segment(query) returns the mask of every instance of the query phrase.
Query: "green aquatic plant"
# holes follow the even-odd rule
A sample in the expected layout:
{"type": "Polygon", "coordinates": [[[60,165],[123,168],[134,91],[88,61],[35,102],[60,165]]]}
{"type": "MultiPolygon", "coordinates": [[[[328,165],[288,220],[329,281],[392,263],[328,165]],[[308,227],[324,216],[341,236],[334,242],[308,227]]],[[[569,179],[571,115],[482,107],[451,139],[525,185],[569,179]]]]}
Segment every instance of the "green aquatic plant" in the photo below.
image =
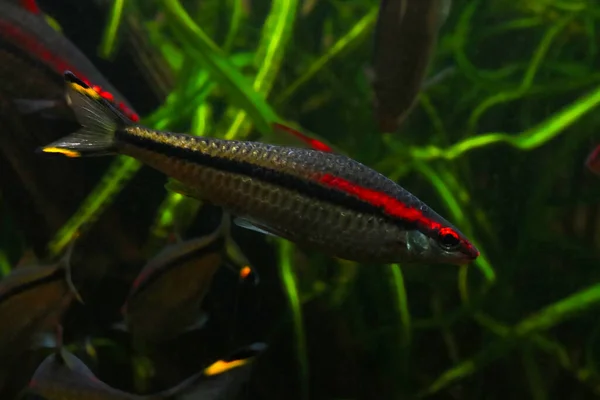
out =
{"type": "MultiPolygon", "coordinates": [[[[598,220],[599,181],[583,171],[584,158],[598,137],[600,94],[597,43],[600,3],[593,1],[454,1],[451,14],[444,26],[430,75],[453,65],[456,72],[421,93],[418,104],[400,132],[384,135],[376,131],[372,110],[372,94],[364,70],[370,61],[378,1],[368,0],[300,2],[296,0],[254,1],[195,1],[161,0],[142,5],[139,0],[113,1],[99,53],[106,57],[113,54],[124,16],[136,7],[155,47],[176,75],[175,87],[161,106],[141,119],[143,123],[156,128],[186,131],[193,135],[276,142],[290,140],[271,128],[273,122],[289,121],[333,144],[348,155],[381,171],[433,206],[472,239],[482,254],[471,267],[345,265],[302,250],[283,240],[268,245],[277,257],[260,256],[260,261],[276,270],[291,317],[291,333],[284,338],[294,357],[295,371],[269,371],[268,378],[298,385],[301,398],[393,398],[439,394],[469,399],[505,390],[488,377],[500,373],[506,376],[512,394],[539,399],[559,398],[555,376],[569,377],[568,389],[580,397],[600,395],[600,352],[596,343],[600,325],[592,315],[600,300],[598,220]],[[349,369],[327,375],[322,368],[329,362],[343,364],[349,369]],[[363,389],[350,387],[344,376],[363,385],[363,389]],[[197,17],[204,11],[221,18],[197,17]]],[[[48,245],[51,256],[60,254],[74,233],[94,225],[142,167],[133,158],[117,157],[94,189],[48,245]]],[[[148,238],[157,248],[175,228],[185,231],[198,215],[199,203],[178,194],[164,192],[148,238]]],[[[281,398],[289,393],[275,385],[263,398],[281,398]]],[[[0,252],[1,273],[8,271],[8,248],[0,252]]]]}

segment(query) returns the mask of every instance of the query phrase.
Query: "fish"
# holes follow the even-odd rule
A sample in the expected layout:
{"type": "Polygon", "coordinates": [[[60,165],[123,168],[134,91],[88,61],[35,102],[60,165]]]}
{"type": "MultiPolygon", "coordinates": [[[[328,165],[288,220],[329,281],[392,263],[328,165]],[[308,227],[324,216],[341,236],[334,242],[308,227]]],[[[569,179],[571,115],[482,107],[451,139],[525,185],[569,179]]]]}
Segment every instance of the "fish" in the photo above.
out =
{"type": "Polygon", "coordinates": [[[314,248],[336,258],[369,263],[435,263],[466,264],[476,259],[480,253],[465,235],[416,197],[396,183],[372,169],[344,155],[311,149],[287,147],[255,142],[234,141],[158,131],[133,123],[68,70],[65,74],[66,97],[82,128],[72,134],[38,149],[42,153],[57,153],[69,157],[97,156],[115,154],[129,155],[169,176],[168,189],[178,188],[180,192],[221,207],[235,217],[238,225],[283,238],[302,246],[314,248]]]}
{"type": "Polygon", "coordinates": [[[58,262],[51,264],[36,264],[20,266],[12,270],[10,274],[0,281],[0,319],[4,325],[0,332],[0,356],[4,359],[19,355],[24,349],[28,349],[35,341],[45,333],[57,329],[62,315],[74,299],[84,303],[71,278],[70,263],[74,245],[74,240],[63,256],[58,262]]]}
{"type": "Polygon", "coordinates": [[[588,170],[597,175],[600,175],[600,144],[593,149],[593,150],[588,156],[585,162],[585,164],[588,170]]]}
{"type": "MultiPolygon", "coordinates": [[[[0,0],[0,119],[3,125],[0,140],[0,188],[4,200],[25,240],[32,245],[36,255],[42,258],[47,257],[47,245],[75,212],[95,182],[99,180],[102,167],[108,166],[108,160],[74,169],[66,160],[57,159],[43,164],[32,150],[52,140],[58,139],[77,127],[73,114],[64,99],[63,73],[65,69],[76,71],[114,105],[135,120],[139,118],[129,103],[107,80],[72,42],[48,24],[35,1],[0,0]],[[45,116],[55,116],[51,121],[45,116]]],[[[90,230],[89,238],[93,244],[87,247],[88,238],[82,238],[81,248],[85,248],[91,260],[88,270],[100,270],[106,262],[96,266],[96,252],[117,262],[132,258],[139,228],[145,221],[136,218],[134,232],[129,229],[128,212],[123,216],[122,209],[112,208],[105,211],[104,217],[90,230]],[[102,243],[112,250],[107,252],[102,243]]],[[[122,208],[128,210],[129,206],[123,204],[122,208]]],[[[124,199],[128,204],[132,199],[124,199]]]]}
{"type": "Polygon", "coordinates": [[[214,275],[223,263],[235,270],[242,279],[258,284],[258,275],[230,235],[230,216],[223,212],[220,224],[215,231],[207,235],[180,242],[166,248],[151,260],[142,270],[134,282],[122,310],[127,331],[131,333],[135,343],[159,343],[173,338],[184,332],[201,328],[207,321],[208,316],[200,311],[201,304],[210,287],[214,275]]]}
{"type": "Polygon", "coordinates": [[[383,132],[394,132],[398,130],[415,105],[417,97],[422,88],[431,59],[436,47],[439,31],[450,11],[451,0],[381,0],[374,36],[373,66],[369,75],[374,92],[374,107],[378,128],[383,132]]]}
{"type": "MultiPolygon", "coordinates": [[[[62,72],[66,69],[75,71],[104,98],[113,103],[126,115],[134,121],[138,121],[139,117],[120,93],[101,77],[92,63],[66,38],[49,25],[41,14],[41,10],[34,0],[26,0],[14,1],[0,0],[0,37],[4,43],[0,48],[8,53],[17,54],[24,52],[30,57],[37,58],[51,70],[62,72]]],[[[15,102],[21,110],[32,112],[59,107],[63,104],[61,96],[41,99],[32,96],[24,98],[16,98],[15,102]]],[[[40,74],[31,73],[25,76],[33,77],[40,74]]],[[[55,80],[60,79],[60,74],[56,74],[55,80]]],[[[3,58],[10,56],[2,54],[3,58]]],[[[43,81],[37,79],[38,84],[43,81]]],[[[53,93],[49,89],[46,93],[53,93]]]]}
{"type": "Polygon", "coordinates": [[[252,364],[261,353],[265,351],[268,346],[264,343],[255,343],[245,348],[242,348],[226,358],[216,361],[174,387],[156,394],[144,395],[133,394],[114,388],[103,382],[78,358],[72,353],[62,348],[45,358],[38,367],[31,379],[27,388],[22,391],[21,396],[26,399],[39,396],[47,400],[221,400],[233,398],[249,378],[252,364]]]}

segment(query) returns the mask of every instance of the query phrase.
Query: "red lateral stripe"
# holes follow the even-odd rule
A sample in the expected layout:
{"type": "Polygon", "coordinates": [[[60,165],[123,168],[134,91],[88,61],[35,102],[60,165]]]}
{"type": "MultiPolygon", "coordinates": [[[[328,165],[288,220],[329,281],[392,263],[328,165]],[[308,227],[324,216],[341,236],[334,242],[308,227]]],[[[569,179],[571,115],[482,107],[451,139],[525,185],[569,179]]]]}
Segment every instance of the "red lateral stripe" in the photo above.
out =
{"type": "Polygon", "coordinates": [[[416,223],[436,231],[442,228],[441,224],[426,217],[418,210],[407,206],[400,201],[386,194],[359,186],[348,181],[330,174],[325,174],[319,180],[319,182],[328,186],[342,191],[346,193],[350,194],[363,200],[374,206],[383,208],[388,215],[396,217],[411,223],[416,223]]]}
{"type": "MultiPolygon", "coordinates": [[[[34,37],[24,32],[19,28],[13,25],[0,20],[0,30],[14,39],[29,52],[37,57],[61,74],[65,71],[69,70],[82,79],[86,84],[94,89],[101,96],[109,101],[114,103],[114,98],[113,94],[102,89],[100,86],[91,84],[89,80],[85,78],[85,75],[59,57],[56,56],[46,48],[34,37]]],[[[117,106],[128,118],[134,122],[139,122],[139,116],[121,101],[117,106]]]]}
{"type": "Polygon", "coordinates": [[[38,42],[36,39],[26,34],[19,28],[4,21],[0,21],[0,31],[4,32],[10,36],[17,40],[17,42],[27,50],[52,67],[56,70],[61,72],[65,70],[71,70],[77,74],[81,74],[79,72],[61,59],[55,56],[38,42]]]}
{"type": "Polygon", "coordinates": [[[20,0],[20,5],[28,11],[34,14],[40,14],[41,10],[37,4],[35,0],[20,0]]]}
{"type": "Polygon", "coordinates": [[[478,257],[480,253],[473,245],[463,238],[451,227],[443,226],[439,223],[424,216],[421,211],[407,206],[400,201],[386,194],[354,184],[342,178],[336,177],[330,174],[325,174],[319,180],[319,182],[329,187],[334,188],[354,196],[374,206],[383,208],[386,214],[396,217],[408,222],[417,224],[438,233],[440,235],[451,235],[460,240],[462,247],[464,253],[468,254],[473,258],[478,257]]]}

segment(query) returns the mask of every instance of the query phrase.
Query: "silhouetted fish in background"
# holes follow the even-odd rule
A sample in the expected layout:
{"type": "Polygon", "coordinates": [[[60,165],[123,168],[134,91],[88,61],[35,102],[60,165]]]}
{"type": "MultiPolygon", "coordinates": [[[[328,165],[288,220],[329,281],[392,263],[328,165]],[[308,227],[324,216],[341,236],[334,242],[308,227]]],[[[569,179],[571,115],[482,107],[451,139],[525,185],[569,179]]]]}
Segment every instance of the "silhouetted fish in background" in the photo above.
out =
{"type": "Polygon", "coordinates": [[[184,241],[167,247],[151,260],[140,273],[134,282],[130,293],[122,309],[127,329],[131,333],[134,344],[142,345],[156,343],[171,339],[183,332],[201,328],[207,320],[207,316],[200,309],[201,304],[210,287],[214,275],[223,263],[233,269],[244,279],[257,283],[259,277],[230,235],[230,216],[223,212],[221,222],[214,232],[204,236],[184,241]]]}
{"type": "Polygon", "coordinates": [[[45,265],[32,265],[16,267],[11,273],[0,281],[0,321],[2,321],[2,328],[0,332],[0,354],[6,354],[16,351],[20,351],[19,346],[15,346],[16,342],[31,342],[33,334],[54,329],[58,323],[61,315],[73,299],[77,299],[82,302],[80,295],[74,286],[71,279],[70,265],[74,242],[69,247],[66,253],[57,263],[45,265]]]}
{"type": "Polygon", "coordinates": [[[233,398],[250,376],[252,363],[267,347],[262,343],[256,343],[238,351],[226,358],[215,362],[171,389],[153,395],[137,395],[116,389],[99,380],[87,366],[73,354],[63,348],[47,357],[36,370],[28,386],[22,393],[24,399],[33,399],[38,395],[47,400],[223,400],[233,398]]]}
{"type": "Polygon", "coordinates": [[[451,0],[381,0],[375,35],[375,45],[373,61],[373,68],[370,73],[375,96],[375,113],[379,129],[383,132],[394,132],[399,128],[411,110],[423,85],[430,61],[436,47],[439,30],[448,15],[451,5],[451,0]]]}
{"type": "MultiPolygon", "coordinates": [[[[37,256],[44,257],[46,245],[74,212],[99,176],[98,171],[109,163],[102,162],[76,168],[60,160],[52,160],[42,166],[32,150],[51,138],[61,136],[74,127],[74,118],[64,101],[62,76],[63,70],[73,68],[98,88],[99,92],[127,114],[137,118],[127,102],[96,69],[86,57],[67,39],[49,25],[41,13],[31,11],[36,4],[32,1],[26,1],[27,9],[19,1],[0,0],[0,115],[3,125],[0,135],[0,188],[7,204],[37,256]],[[51,120],[39,116],[39,111],[50,111],[56,117],[51,120]],[[38,99],[37,103],[28,103],[26,99],[38,99]]],[[[109,212],[100,224],[106,227],[101,241],[112,241],[111,250],[132,252],[130,244],[133,239],[119,233],[123,230],[121,219],[109,212]]]]}
{"type": "MultiPolygon", "coordinates": [[[[19,249],[21,240],[29,245],[38,259],[48,259],[47,245],[70,218],[97,183],[112,160],[96,160],[86,165],[76,166],[57,157],[41,164],[35,149],[53,138],[58,138],[78,127],[75,118],[65,101],[63,73],[65,69],[77,69],[100,95],[131,118],[137,121],[137,116],[127,100],[108,82],[83,53],[64,36],[50,25],[35,1],[0,0],[0,118],[2,125],[0,132],[0,191],[2,195],[2,205],[11,217],[6,226],[15,232],[10,238],[11,242],[3,243],[3,249],[19,249]]],[[[78,241],[74,259],[75,281],[86,302],[85,314],[94,313],[93,324],[108,323],[119,303],[110,304],[110,299],[93,297],[90,288],[105,284],[101,278],[108,272],[116,272],[109,277],[124,280],[126,272],[140,267],[145,259],[142,249],[155,211],[164,195],[163,182],[159,175],[144,167],[135,179],[144,180],[144,186],[133,184],[127,187],[78,241]],[[139,202],[141,195],[145,201],[139,202]]],[[[20,389],[33,370],[25,366],[34,355],[27,360],[19,359],[17,363],[0,363],[0,374],[8,372],[19,377],[8,379],[0,390],[0,398],[12,398],[11,394],[20,389]],[[14,365],[26,368],[17,375],[14,365]]],[[[140,86],[143,74],[138,73],[129,78],[130,87],[140,86]]],[[[63,2],[49,2],[50,6],[65,9],[63,2]]],[[[79,16],[71,7],[69,17],[79,16]]],[[[124,72],[133,67],[119,65],[124,72]]],[[[75,318],[68,318],[67,325],[73,321],[82,322],[75,318]]],[[[98,21],[95,26],[101,27],[105,21],[98,21]]],[[[2,327],[9,323],[2,320],[2,327]]]]}
{"type": "Polygon", "coordinates": [[[57,263],[45,265],[36,263],[31,265],[17,267],[8,275],[0,281],[0,321],[1,325],[0,334],[0,382],[14,371],[9,364],[18,364],[24,361],[24,356],[42,335],[57,330],[59,325],[61,317],[74,299],[82,300],[71,279],[70,265],[73,248],[75,240],[69,246],[64,256],[57,263]]]}

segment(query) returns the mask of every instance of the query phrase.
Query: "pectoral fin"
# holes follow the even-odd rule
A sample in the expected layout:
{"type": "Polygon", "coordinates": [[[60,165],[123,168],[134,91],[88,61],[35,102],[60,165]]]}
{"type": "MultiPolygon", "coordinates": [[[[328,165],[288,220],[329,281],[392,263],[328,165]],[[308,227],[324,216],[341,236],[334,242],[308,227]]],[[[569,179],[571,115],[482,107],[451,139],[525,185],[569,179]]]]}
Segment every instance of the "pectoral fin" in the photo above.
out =
{"type": "Polygon", "coordinates": [[[266,235],[278,237],[279,235],[272,229],[261,226],[247,219],[238,217],[234,219],[234,223],[240,227],[258,232],[266,235]]]}

